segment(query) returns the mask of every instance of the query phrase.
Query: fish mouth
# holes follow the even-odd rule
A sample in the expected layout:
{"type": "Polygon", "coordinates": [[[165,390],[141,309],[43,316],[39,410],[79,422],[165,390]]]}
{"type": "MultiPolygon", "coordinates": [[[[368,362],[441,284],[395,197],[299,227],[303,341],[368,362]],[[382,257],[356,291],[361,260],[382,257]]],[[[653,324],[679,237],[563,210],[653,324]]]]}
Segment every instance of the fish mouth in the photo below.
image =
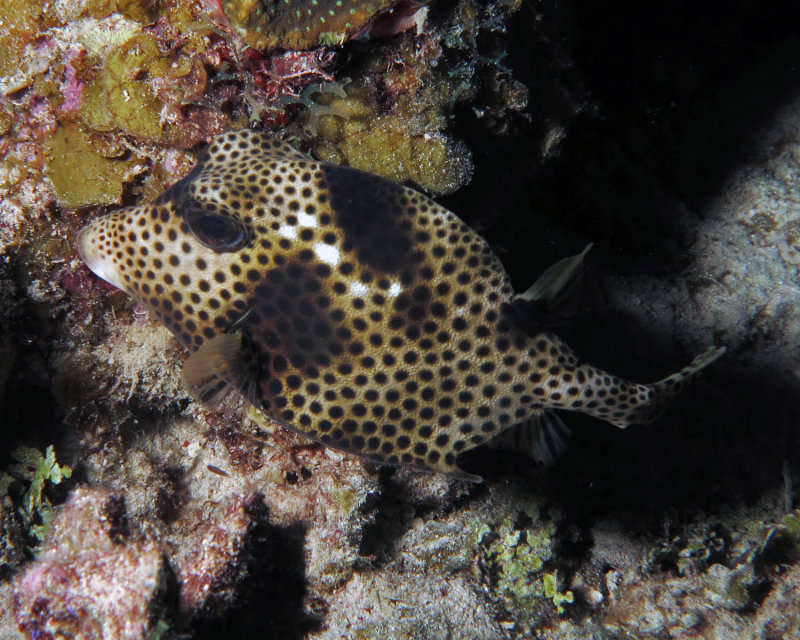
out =
{"type": "Polygon", "coordinates": [[[99,277],[107,282],[120,289],[125,289],[115,268],[108,255],[103,252],[95,240],[96,236],[94,226],[94,224],[90,224],[79,231],[76,242],[78,252],[81,258],[90,270],[99,277]]]}

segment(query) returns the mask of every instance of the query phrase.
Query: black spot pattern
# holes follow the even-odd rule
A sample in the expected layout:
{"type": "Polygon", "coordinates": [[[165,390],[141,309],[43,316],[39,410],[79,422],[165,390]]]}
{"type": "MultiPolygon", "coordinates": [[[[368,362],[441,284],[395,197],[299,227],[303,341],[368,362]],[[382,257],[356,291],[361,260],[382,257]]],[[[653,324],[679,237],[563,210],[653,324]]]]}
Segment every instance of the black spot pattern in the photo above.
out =
{"type": "Polygon", "coordinates": [[[650,401],[650,388],[624,381],[582,364],[556,336],[540,333],[535,319],[526,321],[502,267],[485,242],[456,216],[416,191],[359,171],[313,161],[281,142],[250,130],[226,133],[213,141],[190,173],[149,205],[121,210],[96,221],[81,235],[82,254],[96,271],[100,268],[152,311],[190,350],[196,350],[220,332],[241,331],[248,337],[259,373],[250,397],[270,414],[322,443],[378,460],[458,473],[457,455],[494,437],[498,432],[548,407],[577,409],[621,425],[650,401]]]}

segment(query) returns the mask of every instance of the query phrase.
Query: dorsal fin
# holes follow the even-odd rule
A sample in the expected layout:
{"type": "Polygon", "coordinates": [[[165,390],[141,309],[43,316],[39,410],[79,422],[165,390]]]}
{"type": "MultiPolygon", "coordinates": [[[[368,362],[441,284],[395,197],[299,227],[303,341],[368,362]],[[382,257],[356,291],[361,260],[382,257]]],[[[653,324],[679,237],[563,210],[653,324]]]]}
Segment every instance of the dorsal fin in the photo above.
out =
{"type": "Polygon", "coordinates": [[[559,296],[568,291],[570,285],[580,273],[584,258],[594,243],[589,243],[581,253],[562,259],[550,267],[524,292],[515,297],[528,302],[539,301],[550,303],[556,302],[559,296]]]}
{"type": "Polygon", "coordinates": [[[577,292],[581,279],[583,260],[593,244],[589,243],[581,253],[562,259],[551,266],[524,292],[513,297],[508,304],[507,311],[524,331],[532,336],[542,331],[564,324],[574,314],[578,299],[577,292]]]}

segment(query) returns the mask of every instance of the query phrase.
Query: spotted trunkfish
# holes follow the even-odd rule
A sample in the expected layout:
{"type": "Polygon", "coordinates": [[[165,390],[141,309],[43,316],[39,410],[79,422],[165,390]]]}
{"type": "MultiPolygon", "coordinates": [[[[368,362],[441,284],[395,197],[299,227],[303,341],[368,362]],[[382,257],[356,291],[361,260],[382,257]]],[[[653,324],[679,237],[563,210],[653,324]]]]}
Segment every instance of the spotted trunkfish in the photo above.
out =
{"type": "Polygon", "coordinates": [[[205,149],[193,171],[148,205],[123,208],[91,222],[78,236],[78,249],[90,269],[143,304],[192,352],[183,369],[184,380],[200,400],[215,404],[235,389],[272,418],[322,444],[383,463],[408,465],[479,481],[459,467],[459,455],[480,445],[517,443],[542,463],[550,463],[564,447],[567,431],[551,409],[572,410],[595,416],[619,427],[651,421],[682,386],[724,351],[711,348],[677,373],[647,386],[627,381],[582,362],[566,344],[526,315],[529,307],[554,299],[579,269],[583,253],[555,264],[526,292],[516,295],[500,262],[483,239],[454,214],[413,189],[352,168],[315,161],[280,140],[247,129],[221,134],[205,149]]]}

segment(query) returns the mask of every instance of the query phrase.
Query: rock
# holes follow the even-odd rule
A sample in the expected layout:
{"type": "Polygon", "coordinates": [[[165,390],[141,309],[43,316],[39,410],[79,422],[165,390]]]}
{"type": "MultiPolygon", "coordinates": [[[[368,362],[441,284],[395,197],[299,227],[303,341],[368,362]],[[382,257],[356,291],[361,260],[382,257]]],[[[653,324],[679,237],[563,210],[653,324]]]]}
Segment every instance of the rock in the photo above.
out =
{"type": "Polygon", "coordinates": [[[147,640],[160,624],[170,576],[160,544],[143,538],[133,540],[129,533],[124,499],[121,494],[105,490],[78,487],[57,514],[45,549],[14,582],[14,613],[19,627],[30,638],[70,637],[76,640],[104,640],[110,638],[125,640],[147,640]]]}

